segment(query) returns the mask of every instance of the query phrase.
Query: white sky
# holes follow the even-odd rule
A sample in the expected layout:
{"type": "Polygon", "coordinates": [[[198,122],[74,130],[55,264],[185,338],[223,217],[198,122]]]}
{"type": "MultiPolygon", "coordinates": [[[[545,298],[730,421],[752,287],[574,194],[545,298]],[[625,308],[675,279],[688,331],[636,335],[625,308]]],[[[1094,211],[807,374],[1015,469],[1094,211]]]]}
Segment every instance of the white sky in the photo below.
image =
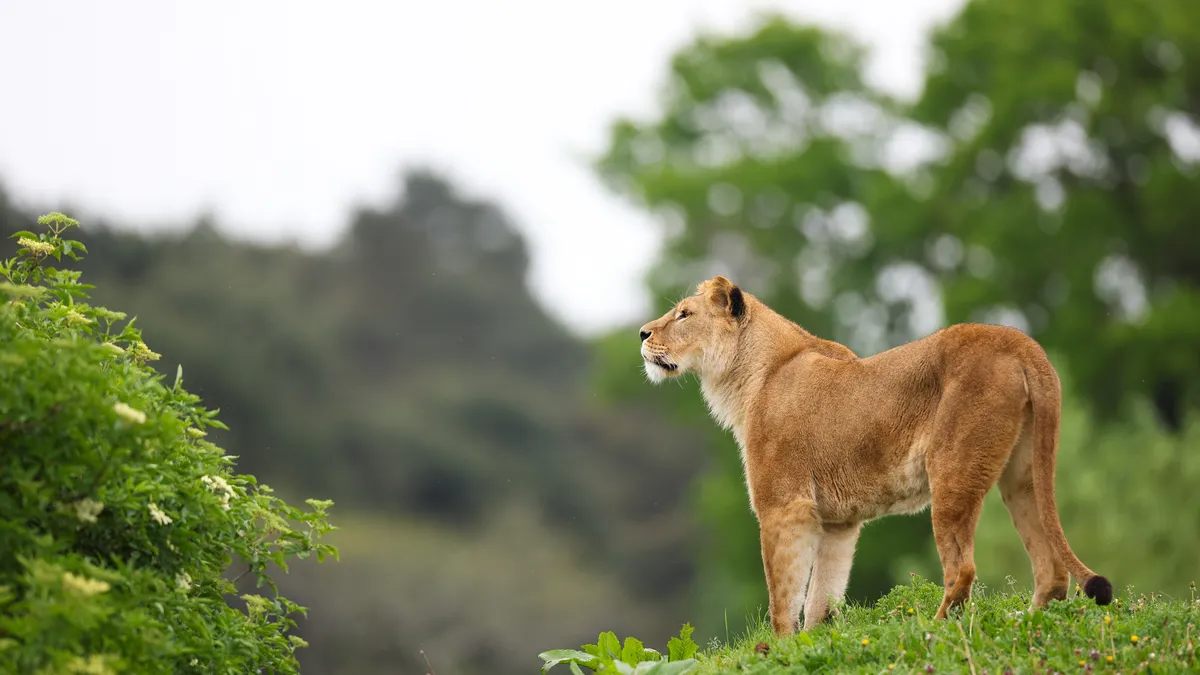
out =
{"type": "Polygon", "coordinates": [[[920,84],[923,33],[958,9],[962,0],[610,0],[598,4],[553,0],[399,0],[370,2],[85,0],[0,0],[0,182],[19,203],[38,209],[68,205],[80,219],[101,215],[146,228],[186,225],[205,209],[232,235],[261,240],[293,239],[310,246],[330,243],[344,230],[353,204],[391,199],[402,166],[425,164],[443,171],[467,193],[499,202],[526,233],[533,250],[532,290],[568,327],[584,334],[644,318],[652,311],[642,288],[642,275],[654,257],[659,240],[647,216],[608,193],[590,171],[584,157],[601,150],[609,122],[618,114],[650,114],[672,52],[687,42],[697,27],[732,30],[745,26],[758,10],[773,9],[850,31],[872,47],[869,80],[900,95],[914,96],[920,84]]]}

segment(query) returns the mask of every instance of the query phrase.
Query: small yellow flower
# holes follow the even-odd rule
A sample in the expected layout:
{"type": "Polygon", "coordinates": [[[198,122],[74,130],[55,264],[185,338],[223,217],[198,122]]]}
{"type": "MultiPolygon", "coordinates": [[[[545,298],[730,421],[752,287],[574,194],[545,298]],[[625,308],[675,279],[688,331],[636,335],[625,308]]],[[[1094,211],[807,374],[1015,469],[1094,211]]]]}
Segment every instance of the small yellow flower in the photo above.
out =
{"type": "Polygon", "coordinates": [[[39,241],[23,237],[18,239],[19,245],[29,249],[36,257],[40,257],[51,254],[55,251],[55,246],[49,243],[39,241]]]}
{"type": "Polygon", "coordinates": [[[158,360],[161,355],[149,349],[144,342],[138,341],[129,348],[128,352],[132,355],[135,360],[142,362],[158,360]]]}
{"type": "Polygon", "coordinates": [[[1080,660],[1079,662],[1079,666],[1082,667],[1086,666],[1086,661],[1084,660],[1080,660]]]}
{"type": "Polygon", "coordinates": [[[893,663],[889,663],[888,665],[888,669],[891,670],[892,670],[895,668],[895,664],[893,663]]]}
{"type": "Polygon", "coordinates": [[[1111,625],[1112,620],[1110,615],[1105,615],[1104,620],[1106,625],[1111,625]]]}
{"type": "Polygon", "coordinates": [[[1135,643],[1134,644],[1138,643],[1139,639],[1140,638],[1136,635],[1131,635],[1130,639],[1131,643],[1135,643]]]}
{"type": "Polygon", "coordinates": [[[102,511],[105,505],[89,498],[84,498],[74,503],[77,518],[81,521],[91,523],[96,522],[98,516],[102,511]]]}
{"type": "Polygon", "coordinates": [[[93,320],[81,314],[75,310],[68,310],[65,318],[66,318],[68,325],[91,324],[93,320]]]}
{"type": "Polygon", "coordinates": [[[136,424],[141,424],[146,422],[146,414],[122,402],[118,402],[112,407],[118,416],[127,421],[136,424]]]}
{"type": "Polygon", "coordinates": [[[1107,663],[1111,663],[1114,661],[1114,657],[1111,655],[1106,655],[1105,659],[1107,663]]]}
{"type": "Polygon", "coordinates": [[[259,615],[268,611],[270,607],[268,600],[259,595],[245,594],[239,597],[246,602],[247,611],[251,619],[259,615]]]}
{"type": "Polygon", "coordinates": [[[909,608],[908,607],[907,612],[909,615],[913,615],[914,614],[914,610],[913,608],[909,608]]]}
{"type": "Polygon", "coordinates": [[[869,645],[869,639],[865,638],[864,637],[861,641],[861,643],[864,647],[865,646],[869,645]]]}
{"type": "Polygon", "coordinates": [[[103,581],[90,579],[75,575],[69,572],[64,572],[62,579],[63,586],[70,591],[79,595],[86,596],[90,596],[108,591],[110,588],[109,584],[103,581]]]}
{"type": "Polygon", "coordinates": [[[154,503],[152,501],[148,506],[151,517],[161,525],[166,525],[174,521],[154,503]]]}
{"type": "Polygon", "coordinates": [[[294,648],[305,648],[309,646],[308,642],[298,636],[294,635],[289,635],[288,639],[292,643],[294,648]]]}

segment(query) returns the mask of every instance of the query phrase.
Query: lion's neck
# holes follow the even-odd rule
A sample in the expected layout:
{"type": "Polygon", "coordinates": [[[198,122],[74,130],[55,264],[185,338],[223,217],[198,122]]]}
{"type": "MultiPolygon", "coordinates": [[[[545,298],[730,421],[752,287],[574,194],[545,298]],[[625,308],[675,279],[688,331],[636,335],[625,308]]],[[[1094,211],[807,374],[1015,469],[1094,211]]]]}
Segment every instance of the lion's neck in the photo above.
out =
{"type": "Polygon", "coordinates": [[[702,373],[700,377],[702,394],[713,418],[721,427],[732,431],[741,449],[745,451],[746,412],[750,409],[768,379],[781,365],[800,352],[816,347],[820,340],[760,303],[755,303],[754,311],[747,326],[742,331],[734,355],[716,372],[702,373]]]}

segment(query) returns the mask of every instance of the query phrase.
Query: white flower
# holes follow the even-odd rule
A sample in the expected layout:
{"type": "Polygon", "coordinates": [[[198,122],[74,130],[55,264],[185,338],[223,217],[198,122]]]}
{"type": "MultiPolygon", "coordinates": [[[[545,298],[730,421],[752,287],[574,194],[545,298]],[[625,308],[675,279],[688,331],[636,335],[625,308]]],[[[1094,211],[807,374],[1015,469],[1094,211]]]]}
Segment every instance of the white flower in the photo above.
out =
{"type": "Polygon", "coordinates": [[[155,503],[151,502],[148,507],[151,517],[161,525],[166,525],[173,522],[171,517],[170,517],[158,507],[155,503]]]}
{"type": "Polygon", "coordinates": [[[185,572],[178,574],[176,580],[177,586],[181,589],[186,590],[192,587],[192,578],[185,572]]]}
{"type": "Polygon", "coordinates": [[[77,576],[69,572],[64,572],[62,579],[63,586],[72,592],[85,596],[90,596],[108,591],[110,587],[108,583],[98,580],[89,579],[85,577],[77,576]]]}
{"type": "Polygon", "coordinates": [[[208,435],[205,431],[192,427],[186,428],[186,433],[193,437],[198,438],[202,438],[208,435]]]}
{"type": "Polygon", "coordinates": [[[230,499],[235,496],[234,490],[223,477],[206,475],[201,478],[201,482],[215,492],[220,493],[220,496],[223,509],[227,511],[230,509],[230,499]]]}
{"type": "Polygon", "coordinates": [[[67,312],[65,317],[69,325],[88,324],[94,322],[89,318],[72,309],[67,312]]]}
{"type": "Polygon", "coordinates": [[[109,342],[104,342],[101,346],[111,351],[115,354],[125,354],[125,350],[117,344],[109,342]]]}
{"type": "Polygon", "coordinates": [[[104,504],[89,498],[84,498],[74,503],[77,518],[84,522],[93,523],[97,521],[97,518],[104,508],[104,504]]]}
{"type": "Polygon", "coordinates": [[[55,250],[55,246],[49,243],[22,237],[17,240],[19,245],[29,249],[34,255],[39,257],[53,253],[55,250]]]}
{"type": "Polygon", "coordinates": [[[146,420],[146,414],[122,402],[115,403],[113,408],[117,415],[126,421],[137,424],[143,424],[146,420]]]}

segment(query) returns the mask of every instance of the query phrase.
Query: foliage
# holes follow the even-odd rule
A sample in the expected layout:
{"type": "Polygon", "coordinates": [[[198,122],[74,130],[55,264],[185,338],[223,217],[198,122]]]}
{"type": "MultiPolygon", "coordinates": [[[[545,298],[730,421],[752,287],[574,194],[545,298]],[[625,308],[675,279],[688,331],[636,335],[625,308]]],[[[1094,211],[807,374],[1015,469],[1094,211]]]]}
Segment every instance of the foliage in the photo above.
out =
{"type": "MultiPolygon", "coordinates": [[[[1200,162],[1200,78],[1199,5],[1189,0],[1073,0],[1048,6],[1035,0],[968,2],[960,15],[933,35],[930,46],[933,60],[922,96],[910,110],[913,120],[938,130],[949,141],[927,197],[910,207],[895,199],[889,204],[912,214],[904,234],[928,252],[912,251],[912,259],[937,276],[948,321],[962,321],[998,308],[1026,327],[1048,348],[1059,351],[1074,378],[1075,391],[1102,416],[1129,411],[1139,397],[1152,398],[1166,427],[1179,431],[1188,409],[1200,405],[1200,354],[1200,230],[1193,224],[1200,197],[1193,188],[1200,162]],[[995,265],[978,270],[955,251],[990,251],[995,265]]],[[[889,228],[881,208],[873,213],[881,228],[889,228]]]]}
{"type": "Polygon", "coordinates": [[[1128,592],[1108,607],[1100,607],[1077,591],[1069,599],[1032,613],[1025,613],[1030,599],[1027,593],[991,591],[977,581],[971,604],[945,622],[931,619],[942,598],[942,588],[915,576],[909,585],[899,586],[872,605],[849,605],[837,618],[810,631],[777,640],[766,621],[759,621],[740,642],[701,654],[698,674],[738,672],[760,674],[801,672],[878,673],[989,673],[1126,672],[1194,672],[1198,665],[1196,646],[1200,607],[1194,589],[1183,598],[1128,592]]]}
{"type": "Polygon", "coordinates": [[[702,36],[674,57],[662,106],[655,119],[616,121],[597,169],[615,190],[660,215],[668,244],[651,276],[652,297],[673,296],[712,271],[725,272],[809,329],[868,354],[924,334],[943,323],[972,320],[1017,324],[1063,355],[1075,378],[1076,393],[1105,416],[1122,411],[1139,396],[1154,398],[1162,421],[1177,430],[1188,406],[1199,406],[1200,237],[1191,217],[1200,207],[1193,185],[1200,160],[1200,79],[1199,5],[1189,0],[1069,0],[1047,8],[1036,0],[974,0],[930,38],[931,60],[920,99],[909,105],[897,104],[861,81],[862,48],[844,36],[770,16],[746,36],[702,36]]]}
{"type": "Polygon", "coordinates": [[[645,647],[641,640],[627,636],[623,646],[614,632],[601,632],[596,643],[583,645],[582,651],[565,649],[547,651],[538,655],[545,662],[542,669],[543,674],[557,664],[568,663],[573,674],[582,675],[581,666],[599,673],[615,673],[645,675],[682,675],[693,671],[698,663],[694,657],[699,647],[690,639],[693,631],[691,624],[684,624],[678,636],[669,639],[666,659],[656,650],[645,647]]]}
{"type": "Polygon", "coordinates": [[[290,632],[305,609],[276,592],[269,565],[287,572],[289,560],[337,554],[321,537],[334,528],[325,519],[331,501],[307,500],[309,512],[290,507],[252,476],[233,473],[233,458],[207,439],[208,430],[225,426],[183,387],[181,368],[170,387],[147,363],[161,357],[145,345],[139,330],[123,313],[88,304],[80,272],[53,268],[50,262],[87,252],[81,243],[61,236],[77,222],[57,212],[39,218],[47,233],[17,232],[18,254],[0,266],[0,377],[0,671],[28,673],[193,673],[298,672],[295,651],[306,643],[290,632]],[[237,608],[229,602],[239,589],[224,575],[236,558],[236,571],[273,590],[242,593],[237,608]]]}

